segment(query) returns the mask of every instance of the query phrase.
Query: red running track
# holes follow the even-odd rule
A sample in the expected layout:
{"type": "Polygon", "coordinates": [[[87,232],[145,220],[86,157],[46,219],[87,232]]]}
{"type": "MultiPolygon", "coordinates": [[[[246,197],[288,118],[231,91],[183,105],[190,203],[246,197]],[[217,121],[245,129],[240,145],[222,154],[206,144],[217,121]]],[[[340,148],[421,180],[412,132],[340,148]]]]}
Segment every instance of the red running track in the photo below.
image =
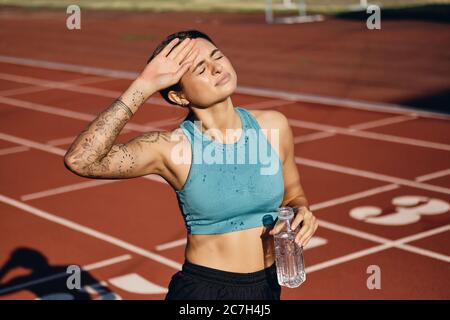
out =
{"type": "MultiPolygon", "coordinates": [[[[17,248],[28,248],[14,259],[16,266],[0,280],[0,299],[28,299],[45,298],[55,294],[71,295],[65,284],[65,271],[68,265],[83,265],[91,282],[86,289],[90,298],[163,299],[171,276],[178,270],[184,260],[184,225],[171,187],[156,176],[126,180],[91,180],[75,176],[64,167],[62,157],[75,136],[129,84],[131,80],[103,75],[44,68],[35,60],[31,60],[35,66],[18,63],[0,63],[0,169],[0,266],[6,265],[17,248]]],[[[274,97],[238,93],[233,96],[233,104],[252,109],[269,108],[281,111],[289,118],[295,135],[297,164],[312,209],[320,220],[320,228],[306,249],[307,281],[297,289],[283,288],[282,299],[448,299],[450,271],[450,168],[450,118],[412,111],[356,109],[337,101],[334,105],[285,100],[274,97]],[[367,285],[369,266],[379,266],[381,274],[381,288],[370,290],[367,285]]],[[[168,107],[156,95],[135,116],[117,141],[125,141],[152,126],[167,129],[177,127],[184,114],[183,110],[168,107]]]]}

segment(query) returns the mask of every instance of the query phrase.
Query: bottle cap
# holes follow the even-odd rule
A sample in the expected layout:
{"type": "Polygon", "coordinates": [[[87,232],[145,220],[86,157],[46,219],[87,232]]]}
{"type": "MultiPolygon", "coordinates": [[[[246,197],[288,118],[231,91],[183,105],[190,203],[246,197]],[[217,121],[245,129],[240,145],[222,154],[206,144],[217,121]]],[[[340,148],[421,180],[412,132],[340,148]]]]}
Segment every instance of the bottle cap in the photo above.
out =
{"type": "Polygon", "coordinates": [[[278,210],[278,218],[281,219],[285,219],[287,220],[293,218],[294,214],[293,208],[291,207],[285,206],[287,207],[279,207],[278,210]]]}

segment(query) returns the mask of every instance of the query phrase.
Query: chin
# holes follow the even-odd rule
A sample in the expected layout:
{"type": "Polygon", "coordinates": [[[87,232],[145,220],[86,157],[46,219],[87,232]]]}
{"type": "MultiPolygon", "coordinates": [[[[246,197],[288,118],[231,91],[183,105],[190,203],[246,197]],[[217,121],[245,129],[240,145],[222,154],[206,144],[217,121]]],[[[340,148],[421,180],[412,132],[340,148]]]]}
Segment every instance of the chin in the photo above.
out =
{"type": "Polygon", "coordinates": [[[221,96],[227,97],[232,95],[235,91],[237,87],[236,79],[232,76],[232,79],[227,83],[221,86],[219,86],[215,87],[217,91],[220,95],[221,96]]]}
{"type": "Polygon", "coordinates": [[[221,93],[218,97],[217,101],[223,101],[230,97],[234,92],[236,88],[235,87],[228,89],[228,88],[222,92],[221,93]]]}

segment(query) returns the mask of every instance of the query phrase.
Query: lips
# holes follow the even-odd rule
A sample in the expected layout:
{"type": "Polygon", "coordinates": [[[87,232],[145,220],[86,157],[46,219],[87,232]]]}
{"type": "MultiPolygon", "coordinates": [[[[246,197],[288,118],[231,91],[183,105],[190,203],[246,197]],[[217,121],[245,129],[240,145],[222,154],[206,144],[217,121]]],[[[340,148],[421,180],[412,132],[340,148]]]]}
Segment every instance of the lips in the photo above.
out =
{"type": "Polygon", "coordinates": [[[227,73],[221,77],[216,84],[216,86],[224,84],[228,82],[230,78],[231,77],[229,73],[227,73]]]}

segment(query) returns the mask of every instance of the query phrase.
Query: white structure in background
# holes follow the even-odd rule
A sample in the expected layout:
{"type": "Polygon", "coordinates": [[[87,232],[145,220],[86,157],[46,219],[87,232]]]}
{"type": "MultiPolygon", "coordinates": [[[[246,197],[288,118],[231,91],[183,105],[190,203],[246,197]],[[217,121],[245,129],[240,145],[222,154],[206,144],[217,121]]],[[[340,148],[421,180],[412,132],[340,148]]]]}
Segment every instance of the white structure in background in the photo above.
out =
{"type": "MultiPolygon", "coordinates": [[[[318,14],[314,15],[307,15],[307,6],[305,0],[267,0],[265,15],[266,23],[271,24],[277,23],[284,24],[302,23],[309,22],[323,21],[324,19],[323,15],[318,14]],[[293,16],[281,17],[275,17],[275,11],[283,12],[289,9],[294,10],[298,10],[298,15],[293,16]]],[[[366,11],[369,5],[367,0],[359,0],[355,0],[355,5],[339,5],[339,1],[335,2],[331,5],[332,7],[341,7],[342,10],[347,11],[366,11]]],[[[331,6],[328,4],[323,4],[322,7],[331,6]]],[[[315,9],[322,5],[314,5],[315,9]]]]}
{"type": "Polygon", "coordinates": [[[272,0],[267,0],[266,10],[265,13],[266,23],[272,24],[275,23],[289,24],[310,22],[321,21],[324,19],[322,15],[307,15],[306,10],[306,4],[304,0],[283,0],[282,3],[276,3],[272,0]],[[294,9],[298,10],[298,16],[278,17],[274,17],[274,10],[279,9],[283,10],[290,9],[294,9]]]}

